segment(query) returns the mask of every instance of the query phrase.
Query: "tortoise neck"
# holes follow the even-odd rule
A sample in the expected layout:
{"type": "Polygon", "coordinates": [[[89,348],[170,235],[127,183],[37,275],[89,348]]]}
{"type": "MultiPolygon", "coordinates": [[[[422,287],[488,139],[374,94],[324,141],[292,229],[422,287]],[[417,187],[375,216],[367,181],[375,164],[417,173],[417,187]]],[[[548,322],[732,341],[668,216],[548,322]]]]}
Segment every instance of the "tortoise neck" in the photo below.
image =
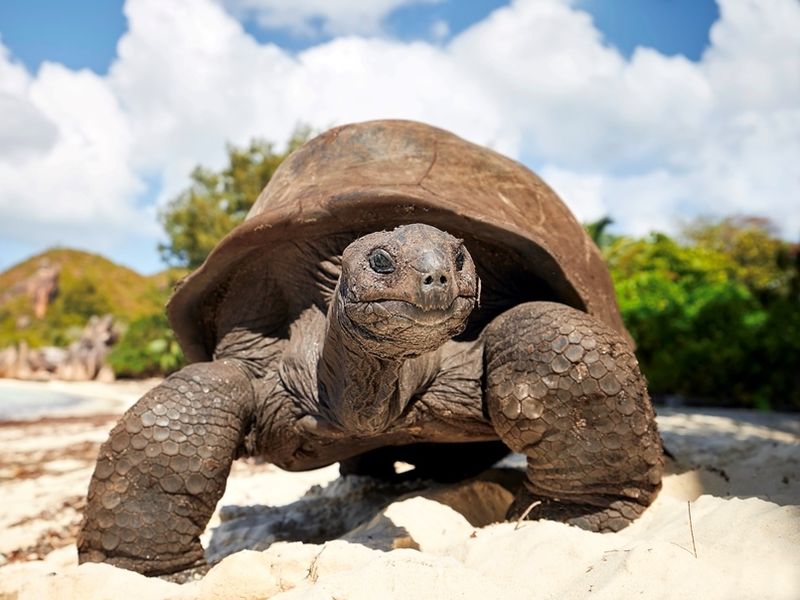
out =
{"type": "Polygon", "coordinates": [[[377,434],[386,430],[402,411],[403,405],[399,390],[400,371],[406,359],[380,357],[366,351],[362,342],[353,332],[352,324],[346,315],[336,293],[329,309],[326,332],[319,363],[318,377],[321,408],[325,417],[342,430],[359,435],[377,434]]]}

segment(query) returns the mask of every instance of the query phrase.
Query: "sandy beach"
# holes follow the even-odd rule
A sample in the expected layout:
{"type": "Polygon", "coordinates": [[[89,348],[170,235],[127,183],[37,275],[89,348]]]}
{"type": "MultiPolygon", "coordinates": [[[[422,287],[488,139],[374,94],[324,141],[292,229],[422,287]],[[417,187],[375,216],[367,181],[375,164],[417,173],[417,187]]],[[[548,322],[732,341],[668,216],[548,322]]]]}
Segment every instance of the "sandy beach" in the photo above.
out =
{"type": "Polygon", "coordinates": [[[209,559],[220,562],[202,579],[180,585],[103,565],[77,565],[74,541],[97,450],[120,413],[157,381],[106,384],[90,383],[37,383],[0,380],[0,400],[24,386],[31,392],[49,390],[89,400],[21,420],[0,422],[0,477],[4,497],[0,514],[0,599],[55,598],[311,598],[522,598],[800,598],[800,416],[723,410],[659,410],[658,421],[666,447],[674,457],[657,502],[635,523],[617,534],[596,534],[554,522],[498,523],[512,497],[503,484],[523,464],[520,456],[505,460],[502,469],[469,482],[448,486],[420,483],[391,486],[360,477],[339,478],[336,465],[307,473],[288,473],[252,460],[236,462],[225,494],[203,539],[209,559]]]}

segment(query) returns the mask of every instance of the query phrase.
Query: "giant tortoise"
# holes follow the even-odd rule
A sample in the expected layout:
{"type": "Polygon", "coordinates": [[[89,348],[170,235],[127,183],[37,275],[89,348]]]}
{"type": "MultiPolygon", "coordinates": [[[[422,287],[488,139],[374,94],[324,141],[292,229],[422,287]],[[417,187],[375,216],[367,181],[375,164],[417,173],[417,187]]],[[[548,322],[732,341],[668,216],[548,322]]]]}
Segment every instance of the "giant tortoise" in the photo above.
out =
{"type": "Polygon", "coordinates": [[[167,307],[170,322],[190,364],[155,387],[125,413],[100,450],[78,543],[80,561],[103,561],[150,575],[174,573],[204,564],[199,538],[224,490],[232,461],[241,456],[259,456],[285,470],[309,470],[340,461],[342,472],[392,478],[397,460],[414,465],[417,476],[447,481],[476,475],[511,451],[527,455],[527,472],[507,518],[554,519],[598,531],[618,531],[642,513],[660,489],[663,459],[654,413],[614,296],[611,280],[598,250],[556,194],[523,165],[436,128],[408,121],[376,121],[337,127],[308,142],[284,161],[243,222],[218,244],[203,265],[179,284],[167,307]]]}

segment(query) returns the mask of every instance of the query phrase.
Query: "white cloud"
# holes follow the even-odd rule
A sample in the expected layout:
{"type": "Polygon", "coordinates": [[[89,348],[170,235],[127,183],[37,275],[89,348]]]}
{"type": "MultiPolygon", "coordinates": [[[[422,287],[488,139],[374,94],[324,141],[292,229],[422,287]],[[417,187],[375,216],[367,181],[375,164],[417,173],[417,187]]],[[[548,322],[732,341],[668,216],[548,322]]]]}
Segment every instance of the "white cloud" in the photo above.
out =
{"type": "Polygon", "coordinates": [[[701,69],[715,90],[717,106],[722,115],[743,110],[769,111],[778,109],[797,108],[800,101],[800,6],[796,0],[717,0],[722,18],[711,27],[710,36],[712,44],[703,57],[701,69]]]}
{"type": "Polygon", "coordinates": [[[41,111],[18,96],[0,92],[0,112],[4,117],[0,122],[0,146],[3,150],[3,154],[9,162],[46,151],[54,143],[57,131],[54,125],[41,111]]]}
{"type": "Polygon", "coordinates": [[[540,177],[563,198],[568,198],[571,210],[583,221],[595,221],[609,214],[607,198],[607,193],[605,189],[606,179],[600,174],[587,174],[579,173],[550,164],[544,166],[539,172],[540,177]]]}
{"type": "Polygon", "coordinates": [[[782,109],[763,113],[755,111],[742,111],[724,127],[720,127],[718,136],[706,142],[699,150],[697,167],[691,171],[695,199],[701,200],[707,212],[714,214],[737,213],[770,216],[784,234],[794,239],[800,238],[800,119],[800,107],[793,109],[782,109]]]}
{"type": "Polygon", "coordinates": [[[436,19],[431,25],[430,29],[430,33],[433,39],[441,41],[447,38],[450,34],[450,27],[447,21],[440,19],[436,19]]]}
{"type": "Polygon", "coordinates": [[[240,144],[257,135],[282,143],[299,122],[321,129],[344,122],[378,118],[408,118],[426,121],[515,157],[541,164],[541,175],[561,192],[581,220],[610,214],[624,231],[635,233],[667,228],[685,215],[745,212],[770,216],[794,239],[800,231],[799,191],[800,126],[800,5],[792,0],[721,0],[721,20],[711,29],[712,44],[698,63],[640,47],[629,60],[605,44],[588,16],[564,0],[518,0],[442,45],[352,36],[340,37],[295,55],[252,39],[233,16],[212,0],[129,0],[125,7],[130,29],[119,42],[118,56],[106,77],[46,63],[34,77],[0,49],[0,160],[0,232],[4,238],[71,243],[74,238],[101,250],[129,242],[133,234],[155,246],[154,207],[138,207],[147,180],[162,180],[161,202],[187,185],[189,172],[198,163],[220,168],[224,163],[226,141],[240,144]]]}
{"type": "Polygon", "coordinates": [[[378,118],[401,118],[423,120],[458,132],[469,139],[492,146],[502,152],[516,154],[519,150],[519,137],[499,112],[484,88],[471,74],[441,49],[424,43],[402,44],[395,42],[354,38],[343,38],[301,53],[287,93],[297,120],[310,119],[312,123],[327,125],[378,118]]]}
{"type": "MultiPolygon", "coordinates": [[[[541,175],[567,202],[581,221],[593,221],[605,216],[611,216],[615,230],[638,236],[644,235],[653,230],[665,231],[673,229],[680,224],[680,220],[689,216],[691,207],[686,206],[687,183],[683,178],[663,169],[656,169],[639,174],[622,177],[604,174],[575,172],[549,165],[542,168],[541,175]]],[[[691,213],[696,216],[704,213],[691,213]]]]}
{"type": "Polygon", "coordinates": [[[242,143],[257,135],[280,141],[287,139],[295,124],[294,120],[286,120],[288,107],[281,89],[296,68],[294,59],[273,45],[261,46],[244,33],[240,25],[214,3],[182,0],[165,3],[157,0],[137,0],[125,4],[130,29],[118,44],[119,59],[112,65],[108,78],[109,87],[120,101],[135,135],[132,141],[131,160],[136,169],[160,175],[164,185],[162,197],[170,197],[186,185],[188,174],[197,163],[222,165],[226,142],[242,143]]]}
{"type": "Polygon", "coordinates": [[[1,131],[13,134],[5,138],[0,149],[0,217],[3,238],[13,242],[31,243],[42,246],[61,243],[85,246],[87,241],[96,248],[112,250],[120,236],[156,234],[156,228],[148,211],[137,210],[134,199],[144,186],[132,169],[128,150],[131,138],[129,123],[103,80],[89,71],[73,72],[60,65],[44,62],[35,78],[28,76],[22,68],[10,61],[6,52],[0,52],[0,73],[4,74],[4,105],[14,112],[3,112],[1,131]],[[33,134],[21,151],[17,144],[19,136],[14,130],[19,118],[25,126],[34,125],[33,134]]]}
{"type": "Polygon", "coordinates": [[[702,124],[709,109],[711,90],[694,64],[681,57],[665,57],[650,49],[638,49],[630,61],[626,61],[617,51],[604,45],[588,14],[581,12],[558,0],[540,0],[514,3],[456,38],[451,46],[454,58],[461,64],[469,64],[494,93],[496,104],[526,132],[527,149],[538,156],[570,166],[611,168],[659,160],[691,131],[702,124]]]}
{"type": "Polygon", "coordinates": [[[382,21],[395,10],[401,7],[416,4],[433,4],[442,0],[248,0],[219,0],[234,13],[242,17],[253,17],[261,27],[276,29],[288,29],[297,35],[312,37],[322,34],[333,35],[374,35],[380,33],[382,21]]]}
{"type": "Polygon", "coordinates": [[[55,125],[37,108],[25,99],[32,80],[23,67],[11,60],[8,50],[0,43],[0,115],[4,115],[0,120],[0,154],[7,162],[14,162],[28,155],[44,152],[53,144],[56,133],[55,125]]]}
{"type": "Polygon", "coordinates": [[[541,172],[565,198],[580,218],[589,220],[610,213],[623,231],[640,234],[654,228],[671,230],[680,219],[700,214],[721,215],[737,212],[770,215],[786,235],[796,239],[800,230],[800,184],[796,164],[800,164],[800,36],[800,5],[792,0],[721,0],[721,18],[710,31],[712,44],[698,64],[681,57],[666,57],[651,49],[638,48],[629,61],[604,44],[587,15],[558,0],[515,1],[457,38],[451,48],[457,61],[472,64],[494,94],[494,101],[522,129],[522,153],[545,165],[541,172]]]}

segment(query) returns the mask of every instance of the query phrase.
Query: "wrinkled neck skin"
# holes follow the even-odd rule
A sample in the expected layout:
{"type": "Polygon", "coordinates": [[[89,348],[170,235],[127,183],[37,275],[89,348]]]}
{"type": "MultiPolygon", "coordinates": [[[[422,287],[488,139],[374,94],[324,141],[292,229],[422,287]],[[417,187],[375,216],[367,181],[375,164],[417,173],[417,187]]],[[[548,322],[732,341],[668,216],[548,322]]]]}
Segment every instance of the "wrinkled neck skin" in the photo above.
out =
{"type": "Polygon", "coordinates": [[[319,364],[318,378],[322,412],[325,418],[339,430],[361,436],[375,435],[385,431],[402,412],[404,403],[399,391],[400,372],[406,359],[402,357],[390,357],[380,356],[367,350],[368,344],[354,333],[354,327],[345,313],[341,296],[336,292],[329,308],[326,333],[319,364]]]}

